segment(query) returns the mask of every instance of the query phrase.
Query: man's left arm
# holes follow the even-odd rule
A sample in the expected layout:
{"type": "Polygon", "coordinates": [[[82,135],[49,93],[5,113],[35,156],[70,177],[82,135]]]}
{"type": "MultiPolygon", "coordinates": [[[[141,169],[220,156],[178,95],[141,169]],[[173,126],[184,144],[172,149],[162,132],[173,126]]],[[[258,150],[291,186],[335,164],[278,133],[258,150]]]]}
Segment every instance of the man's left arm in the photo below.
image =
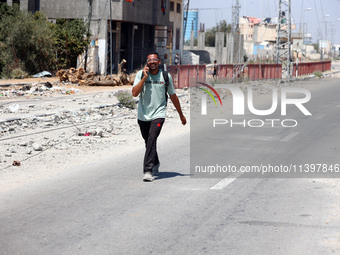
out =
{"type": "Polygon", "coordinates": [[[186,119],[182,112],[182,111],[179,100],[176,94],[172,94],[174,95],[170,95],[170,98],[176,109],[179,114],[182,124],[185,125],[186,123],[186,119]]]}

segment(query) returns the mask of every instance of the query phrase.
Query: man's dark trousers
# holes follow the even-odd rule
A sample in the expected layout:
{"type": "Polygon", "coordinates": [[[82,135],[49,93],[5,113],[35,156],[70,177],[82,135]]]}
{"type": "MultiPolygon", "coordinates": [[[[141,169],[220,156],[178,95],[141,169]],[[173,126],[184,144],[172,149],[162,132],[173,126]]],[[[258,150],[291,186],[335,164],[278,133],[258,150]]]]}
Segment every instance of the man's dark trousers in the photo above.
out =
{"type": "Polygon", "coordinates": [[[153,166],[158,164],[159,160],[157,152],[157,139],[161,131],[163,124],[165,120],[164,118],[160,118],[150,121],[144,121],[138,120],[138,124],[139,124],[142,136],[145,142],[146,149],[145,154],[144,161],[144,165],[143,169],[144,173],[148,172],[152,172],[152,170],[153,166]]]}

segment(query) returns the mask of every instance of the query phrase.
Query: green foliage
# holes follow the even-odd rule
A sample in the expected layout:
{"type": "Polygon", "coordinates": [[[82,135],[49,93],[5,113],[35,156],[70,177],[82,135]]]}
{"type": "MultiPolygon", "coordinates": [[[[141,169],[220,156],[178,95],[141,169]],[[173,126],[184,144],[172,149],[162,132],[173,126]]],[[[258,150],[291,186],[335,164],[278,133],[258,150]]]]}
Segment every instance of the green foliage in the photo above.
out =
{"type": "Polygon", "coordinates": [[[36,73],[48,69],[51,55],[53,55],[52,46],[52,32],[49,28],[49,24],[46,19],[41,13],[37,13],[34,15],[25,11],[21,11],[16,7],[7,7],[8,11],[2,17],[0,21],[0,71],[5,76],[10,76],[13,70],[19,68],[28,73],[36,73]]]}
{"type": "Polygon", "coordinates": [[[318,53],[319,51],[319,45],[320,44],[316,43],[312,45],[314,46],[314,48],[318,53]]]}
{"type": "Polygon", "coordinates": [[[15,68],[17,69],[13,69],[10,74],[10,78],[18,79],[23,78],[27,78],[28,76],[28,74],[19,68],[15,68]]]}
{"type": "Polygon", "coordinates": [[[208,47],[215,47],[215,35],[216,31],[213,30],[213,27],[212,29],[208,29],[206,33],[205,34],[205,45],[208,47]]]}
{"type": "Polygon", "coordinates": [[[214,47],[215,45],[215,38],[216,32],[221,32],[230,33],[231,31],[231,24],[228,24],[225,20],[218,22],[217,26],[212,27],[211,29],[207,29],[205,36],[205,42],[206,46],[210,47],[214,47]]]}
{"type": "Polygon", "coordinates": [[[323,73],[320,71],[316,71],[313,73],[316,77],[320,78],[323,77],[323,73]]]}
{"type": "Polygon", "coordinates": [[[119,103],[126,107],[131,108],[135,108],[136,106],[136,104],[134,100],[133,96],[131,92],[127,90],[120,90],[114,94],[117,98],[119,102],[119,103]]]}
{"type": "Polygon", "coordinates": [[[85,23],[81,20],[75,20],[57,19],[55,24],[52,25],[52,28],[55,34],[54,41],[55,50],[56,50],[58,58],[57,67],[58,69],[65,68],[75,67],[77,63],[77,57],[83,52],[90,41],[90,34],[87,34],[87,27],[85,23]]]}
{"type": "Polygon", "coordinates": [[[89,44],[90,36],[87,32],[87,24],[80,20],[72,20],[58,19],[55,25],[48,21],[43,13],[39,12],[33,14],[26,11],[20,11],[17,5],[9,6],[6,4],[0,4],[0,75],[11,78],[13,69],[19,69],[30,74],[38,73],[44,70],[55,70],[59,68],[65,68],[76,67],[78,55],[84,52],[85,48],[89,44]],[[59,60],[56,63],[56,54],[59,60]]]}

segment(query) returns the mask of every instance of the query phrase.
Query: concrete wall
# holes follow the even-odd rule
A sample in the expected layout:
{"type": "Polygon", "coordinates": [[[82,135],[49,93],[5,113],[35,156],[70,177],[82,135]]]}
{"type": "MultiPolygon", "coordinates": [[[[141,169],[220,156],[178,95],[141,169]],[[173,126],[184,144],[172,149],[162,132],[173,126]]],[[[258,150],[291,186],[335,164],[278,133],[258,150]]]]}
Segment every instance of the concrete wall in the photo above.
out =
{"type": "MultiPolygon", "coordinates": [[[[204,61],[203,62],[200,58],[200,64],[212,64],[215,59],[217,60],[216,51],[215,47],[204,47],[203,50],[198,49],[198,47],[196,46],[192,48],[193,52],[197,54],[196,52],[205,51],[209,54],[209,58],[205,58],[210,60],[204,61]]],[[[219,61],[218,64],[226,64],[227,48],[225,47],[224,46],[221,52],[222,53],[221,58],[222,59],[220,63],[219,61]]],[[[191,50],[190,46],[184,46],[184,50],[191,50]]]]}
{"type": "Polygon", "coordinates": [[[145,0],[141,1],[135,1],[135,5],[129,2],[123,1],[123,13],[122,20],[129,22],[132,22],[153,25],[157,25],[164,26],[168,25],[169,21],[169,7],[168,5],[164,16],[161,10],[161,1],[157,0],[145,0]]]}
{"type": "MultiPolygon", "coordinates": [[[[89,11],[89,5],[88,0],[40,0],[40,11],[44,13],[49,19],[63,18],[68,19],[88,19],[89,11]]],[[[92,20],[109,19],[110,15],[109,10],[110,10],[109,1],[103,0],[93,0],[92,11],[92,20]]],[[[117,0],[112,0],[112,16],[113,20],[122,20],[123,14],[123,4],[127,1],[117,0]]],[[[29,0],[20,0],[20,8],[23,10],[27,10],[29,0]]]]}
{"type": "Polygon", "coordinates": [[[254,28],[254,42],[257,43],[261,43],[264,41],[276,41],[276,25],[269,25],[261,24],[259,25],[255,25],[254,28]]]}
{"type": "Polygon", "coordinates": [[[216,32],[215,43],[215,59],[219,65],[223,60],[222,55],[223,53],[225,33],[223,32],[216,32]]]}
{"type": "Polygon", "coordinates": [[[204,50],[205,44],[205,32],[198,32],[198,44],[197,49],[200,50],[204,50]]]}

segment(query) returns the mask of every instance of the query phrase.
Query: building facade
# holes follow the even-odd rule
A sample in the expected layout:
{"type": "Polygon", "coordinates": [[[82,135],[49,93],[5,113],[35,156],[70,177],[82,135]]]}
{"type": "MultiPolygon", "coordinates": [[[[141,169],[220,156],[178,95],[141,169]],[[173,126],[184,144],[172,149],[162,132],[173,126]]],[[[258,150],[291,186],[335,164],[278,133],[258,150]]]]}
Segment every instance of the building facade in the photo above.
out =
{"type": "Polygon", "coordinates": [[[39,11],[43,12],[52,23],[58,18],[71,19],[81,19],[86,21],[90,21],[90,29],[92,36],[92,45],[97,48],[98,67],[97,72],[101,74],[106,74],[111,72],[110,67],[116,72],[118,64],[124,59],[128,62],[125,67],[129,72],[145,64],[146,54],[151,51],[156,50],[155,37],[156,28],[160,26],[169,26],[170,2],[169,0],[99,0],[16,0],[7,0],[7,4],[12,5],[14,2],[20,5],[20,10],[27,10],[32,12],[39,11]],[[113,66],[110,66],[111,60],[111,54],[113,66]],[[112,34],[112,44],[110,40],[112,34]],[[112,46],[112,55],[111,52],[111,44],[112,46]]]}

